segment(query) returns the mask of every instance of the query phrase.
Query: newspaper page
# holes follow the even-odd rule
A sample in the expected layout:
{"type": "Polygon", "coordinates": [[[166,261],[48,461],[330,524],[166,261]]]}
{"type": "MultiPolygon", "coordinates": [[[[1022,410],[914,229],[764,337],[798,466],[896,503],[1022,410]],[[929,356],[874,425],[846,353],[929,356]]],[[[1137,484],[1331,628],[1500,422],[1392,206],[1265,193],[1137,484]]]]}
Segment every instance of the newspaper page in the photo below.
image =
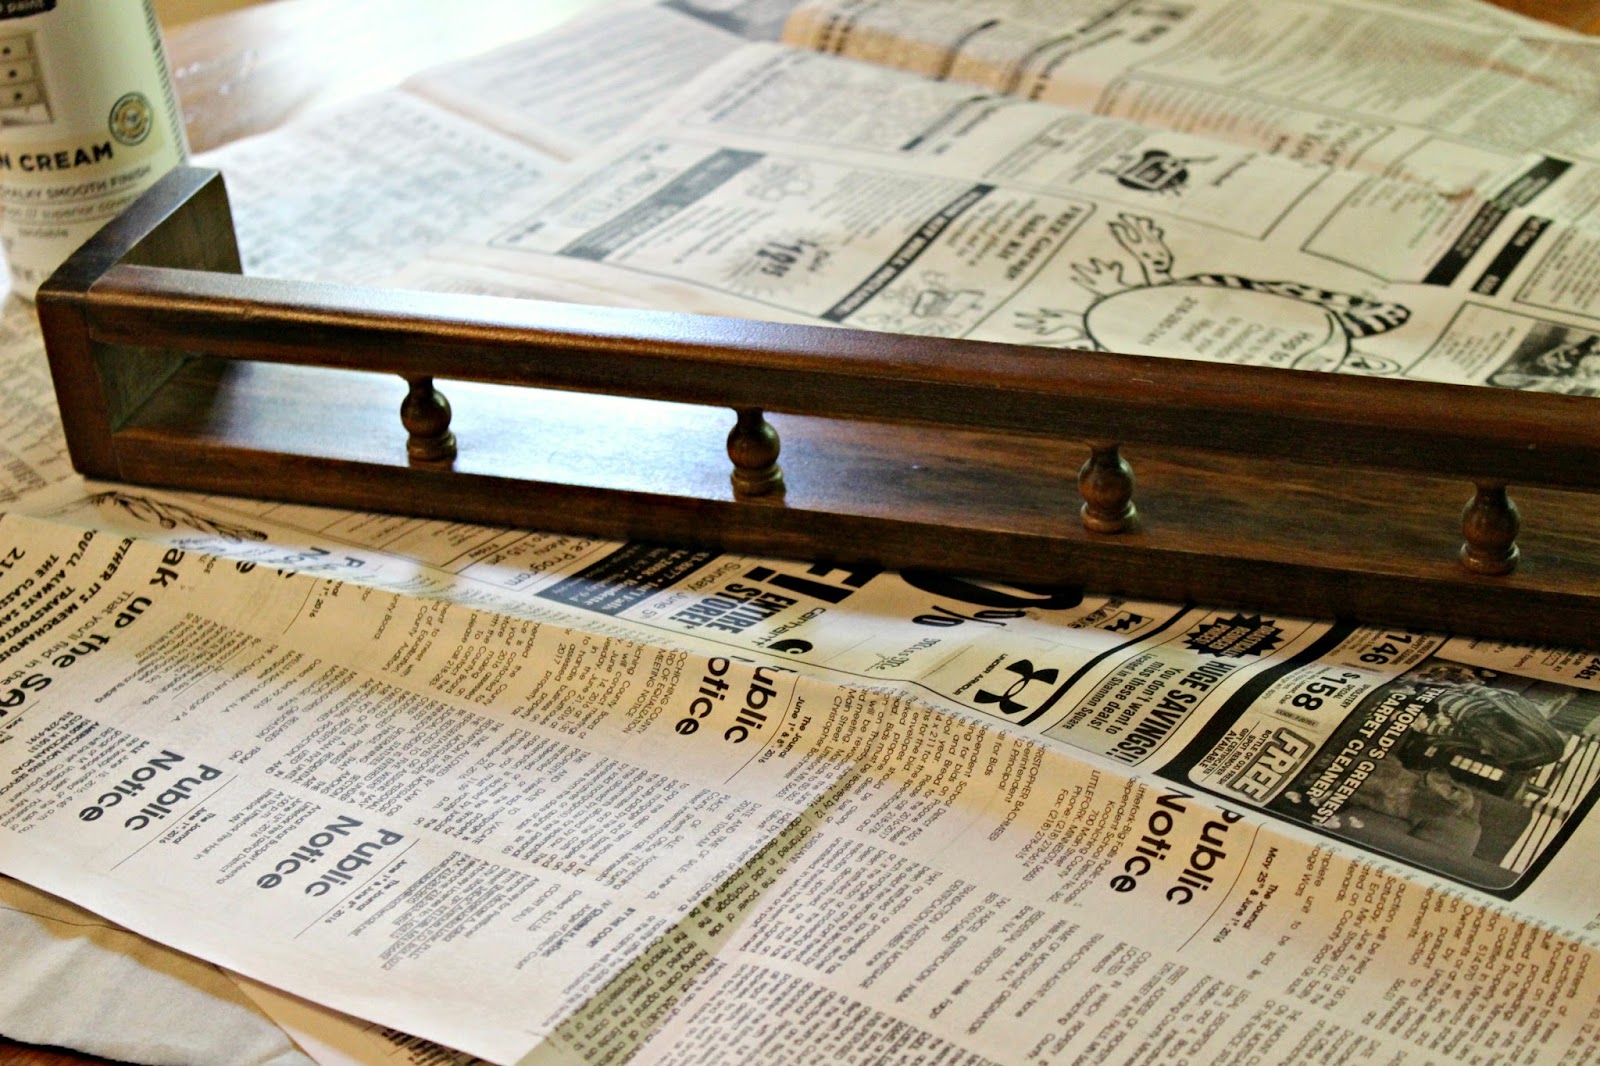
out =
{"type": "MultiPolygon", "coordinates": [[[[666,297],[692,288],[701,309],[769,316],[776,313],[874,328],[1537,388],[1583,394],[1600,362],[1582,322],[1597,310],[1531,322],[1481,281],[1511,246],[1525,254],[1528,218],[1504,207],[1506,194],[1454,197],[1409,182],[1285,159],[1018,100],[972,110],[967,90],[837,59],[770,47],[745,49],[647,120],[653,135],[627,143],[541,198],[497,220],[501,228],[461,258],[512,276],[564,275],[666,297]],[[1160,139],[1186,167],[1167,171],[1167,189],[1127,182],[1106,160],[1148,157],[1160,139]],[[1192,273],[1178,265],[1194,256],[1222,269],[1192,273]],[[1392,246],[1371,243],[1372,231],[1410,236],[1392,246]]],[[[1535,663],[1466,690],[1506,688],[1476,720],[1442,711],[1463,693],[1448,693],[1437,714],[1383,712],[1367,723],[1354,710],[1370,693],[1377,708],[1415,689],[1390,664],[1451,674],[1449,654],[1430,666],[1439,638],[1217,612],[1087,603],[1082,612],[1129,638],[1125,657],[1069,650],[1072,638],[1046,637],[1061,662],[1014,653],[1006,694],[977,683],[1001,666],[979,639],[969,660],[909,632],[890,649],[876,639],[905,632],[876,621],[853,652],[881,655],[877,665],[939,661],[916,681],[981,713],[1007,708],[1011,721],[1133,765],[1165,745],[1189,745],[1200,722],[1233,722],[1253,703],[1278,726],[1301,715],[1297,745],[1269,756],[1308,774],[1254,797],[1278,813],[1489,891],[1518,895],[1571,831],[1595,794],[1581,712],[1593,683],[1592,657],[1572,653],[1553,671],[1535,663]],[[1442,830],[1443,850],[1381,835],[1376,817],[1337,813],[1378,762],[1354,750],[1341,762],[1342,728],[1383,751],[1411,737],[1367,791],[1372,802],[1392,775],[1397,805],[1426,807],[1430,790],[1461,809],[1462,831],[1442,830]],[[1469,734],[1551,718],[1570,703],[1573,727],[1550,726],[1512,760],[1520,779],[1469,734]],[[1269,680],[1317,661],[1275,690],[1269,680]],[[1140,646],[1157,629],[1165,649],[1140,646]],[[1508,810],[1483,795],[1488,781],[1508,810]]],[[[1548,205],[1561,235],[1585,233],[1583,201],[1595,184],[1591,165],[1530,156],[1509,184],[1548,205]]],[[[1186,783],[1244,802],[1205,772],[1240,774],[1264,757],[1265,732],[1241,724],[1227,765],[1210,748],[1177,761],[1186,783]]],[[[1000,611],[1038,606],[1025,596],[978,588],[974,599],[935,601],[912,616],[930,624],[938,610],[970,634],[1000,611]]],[[[666,614],[683,630],[717,626],[715,607],[666,614]]],[[[1550,268],[1533,255],[1499,279],[1515,286],[1550,268]]],[[[874,669],[827,657],[811,634],[782,631],[839,669],[874,669]]]]}
{"type": "MultiPolygon", "coordinates": [[[[686,309],[937,335],[1591,394],[1600,368],[1595,304],[1583,260],[1600,178],[1591,164],[1548,156],[1483,157],[1473,190],[1448,193],[1428,185],[1265,154],[1023,101],[976,102],[960,87],[830,58],[753,46],[729,60],[641,124],[642,129],[436,254],[480,272],[615,288],[686,309]]],[[[451,272],[437,264],[401,276],[414,285],[451,272]]]]}
{"type": "Polygon", "coordinates": [[[790,43],[1013,95],[1343,166],[1389,167],[1411,153],[1474,146],[1503,151],[1541,150],[1592,158],[1594,123],[1587,104],[1596,44],[1585,37],[1538,26],[1484,6],[1243,0],[1201,0],[1165,4],[1067,3],[1012,0],[976,7],[949,0],[815,0],[797,7],[783,38],[790,43]]]}
{"type": "Polygon", "coordinates": [[[702,20],[668,5],[634,3],[608,7],[547,33],[475,57],[426,70],[403,84],[407,90],[467,115],[470,119],[563,158],[575,157],[625,128],[659,100],[738,47],[744,25],[702,20]]]}
{"type": "MultiPolygon", "coordinates": [[[[53,630],[34,628],[37,661],[10,677],[0,757],[15,768],[2,797],[8,868],[48,887],[62,877],[95,910],[245,972],[356,1013],[505,1062],[538,1043],[536,1062],[809,1060],[848,1047],[881,1049],[887,1062],[1135,1060],[1144,1048],[1183,1048],[1204,1059],[1542,1061],[1593,1038],[1592,936],[1209,799],[1198,788],[1138,779],[1126,763],[1065,749],[977,714],[939,707],[902,685],[834,684],[756,658],[669,652],[504,614],[490,615],[111,535],[23,523],[0,525],[25,563],[41,553],[73,586],[92,577],[104,585],[53,630]],[[433,982],[531,995],[505,968],[521,957],[548,991],[492,1010],[467,1008],[433,982]],[[676,895],[670,875],[747,860],[676,895]],[[443,902],[474,888],[471,917],[443,902]],[[383,995],[363,976],[382,959],[383,995]],[[1438,965],[1458,954],[1480,962],[1451,971],[1438,965]],[[530,754],[547,743],[569,747],[562,758],[530,754]],[[707,836],[725,840],[720,862],[706,855],[707,836]],[[561,933],[589,939],[566,958],[561,933]],[[549,1007],[553,983],[571,999],[549,1007]]],[[[1163,677],[1176,692],[1222,673],[1222,656],[1200,657],[1185,678],[1163,677]]]]}
{"type": "MultiPolygon", "coordinates": [[[[221,169],[231,198],[246,274],[375,285],[515,194],[524,193],[567,158],[596,147],[669,92],[736,48],[739,37],[664,7],[624,3],[482,56],[430,69],[396,89],[317,111],[270,132],[235,142],[197,157],[195,163],[221,169]]],[[[546,295],[576,300],[601,294],[556,284],[546,295]]]]}
{"type": "Polygon", "coordinates": [[[229,974],[240,991],[278,1025],[319,1066],[475,1066],[484,1060],[393,1028],[355,1018],[237,974],[229,974]]]}
{"type": "Polygon", "coordinates": [[[195,158],[196,164],[222,170],[246,273],[251,275],[375,285],[511,194],[531,187],[558,162],[554,157],[402,91],[388,91],[315,113],[268,133],[238,141],[195,158]]]}
{"type": "MultiPolygon", "coordinates": [[[[1246,691],[1219,703],[1200,739],[1163,771],[1235,801],[1259,807],[1497,894],[1514,896],[1577,829],[1579,817],[1592,806],[1600,767],[1594,723],[1600,716],[1600,657],[1520,648],[1516,660],[1469,642],[1451,642],[1405,633],[1385,633],[1375,639],[1351,640],[1313,659],[1264,672],[1246,691]]],[[[1572,868],[1574,898],[1585,891],[1572,868]]]]}
{"type": "Polygon", "coordinates": [[[18,299],[7,300],[0,314],[0,401],[7,415],[0,427],[0,509],[19,498],[71,475],[71,467],[54,394],[33,309],[18,299]]]}
{"type": "MultiPolygon", "coordinates": [[[[1342,720],[1346,730],[1374,729],[1351,710],[1368,693],[1393,694],[1396,677],[1415,665],[1417,677],[1472,672],[1449,663],[1472,662],[1497,686],[1530,692],[1536,706],[1505,695],[1471,718],[1399,716],[1373,751],[1408,750],[1403,781],[1415,786],[1433,762],[1458,784],[1460,857],[1349,830],[1335,812],[1272,806],[1272,813],[1507,898],[1518,898],[1561,850],[1594,798],[1597,771],[1582,709],[1600,705],[1600,656],[1496,644],[1497,651],[1432,635],[1090,596],[1074,588],[1020,588],[914,571],[898,574],[426,521],[91,486],[86,494],[70,488],[32,500],[28,509],[68,525],[94,525],[261,565],[289,566],[401,592],[478,605],[657,645],[763,657],[847,684],[891,685],[1118,766],[1161,768],[1173,779],[1241,804],[1268,799],[1181,769],[1215,747],[1260,760],[1267,738],[1299,729],[1301,766],[1342,720]],[[1527,773],[1513,781],[1488,766],[1472,739],[1519,728],[1543,742],[1520,756],[1527,773]],[[1239,718],[1268,723],[1253,741],[1215,739],[1239,718]],[[1504,815],[1500,834],[1488,834],[1486,813],[1504,815]],[[1326,702],[1324,734],[1306,730],[1326,702]],[[1340,699],[1326,698],[1331,677],[1346,683],[1340,699]],[[1506,803],[1471,798],[1487,789],[1506,803]],[[1337,703],[1349,719],[1330,716],[1337,703]]],[[[1594,916],[1581,886],[1559,870],[1522,902],[1531,912],[1584,926],[1594,916]]]]}
{"type": "Polygon", "coordinates": [[[587,986],[623,967],[838,781],[848,768],[826,756],[810,759],[804,780],[784,781],[775,763],[733,743],[682,745],[664,760],[660,747],[702,688],[730,699],[730,722],[764,720],[808,696],[793,672],[721,658],[707,659],[208,558],[178,549],[9,517],[0,521],[5,670],[0,676],[0,831],[5,871],[167,943],[361,1016],[407,1027],[496,1061],[513,1062],[585,1000],[587,986]]]}
{"type": "MultiPolygon", "coordinates": [[[[464,119],[424,100],[421,86],[409,93],[387,92],[306,117],[270,134],[231,145],[195,160],[224,170],[248,274],[367,283],[384,278],[466,220],[485,214],[499,197],[534,184],[557,160],[551,155],[486,128],[482,118],[464,119]]],[[[634,51],[627,66],[615,68],[609,97],[597,67],[564,69],[561,81],[549,72],[551,58],[593,43],[604,29],[625,40],[661,31],[664,20],[647,12],[612,17],[606,26],[578,26],[536,38],[516,51],[539,75],[539,87],[563,102],[567,150],[588,146],[583,137],[602,135],[626,95],[677,77],[693,40],[702,50],[694,57],[705,66],[715,54],[705,51],[727,37],[721,31],[681,29],[672,36],[673,49],[656,49],[657,67],[646,66],[644,52],[634,51]]],[[[7,417],[0,429],[0,506],[72,473],[32,307],[12,299],[0,324],[0,353],[7,417]]],[[[60,961],[46,950],[57,938],[7,939],[5,955],[10,973],[37,972],[60,961]]],[[[593,303],[601,295],[575,286],[550,286],[545,296],[593,303]]],[[[26,1019],[8,1012],[0,1030],[18,1036],[26,1019]]],[[[13,892],[49,900],[26,886],[11,881],[13,892]]],[[[387,1058],[393,1047],[379,1040],[377,1058],[387,1058]]]]}

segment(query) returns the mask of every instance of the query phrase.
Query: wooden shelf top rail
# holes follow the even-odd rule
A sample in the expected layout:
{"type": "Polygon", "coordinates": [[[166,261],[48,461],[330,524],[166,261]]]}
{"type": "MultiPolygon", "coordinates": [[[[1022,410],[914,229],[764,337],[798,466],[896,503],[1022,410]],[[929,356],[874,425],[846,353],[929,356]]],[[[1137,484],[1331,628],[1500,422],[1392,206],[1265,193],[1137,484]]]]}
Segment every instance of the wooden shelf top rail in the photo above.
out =
{"type": "Polygon", "coordinates": [[[115,266],[89,288],[86,310],[93,339],[113,344],[165,346],[230,358],[597,392],[738,408],[1138,443],[1193,444],[1244,454],[1585,489],[1600,489],[1600,410],[1591,398],[1210,363],[501,298],[347,287],[138,266],[115,266]]]}

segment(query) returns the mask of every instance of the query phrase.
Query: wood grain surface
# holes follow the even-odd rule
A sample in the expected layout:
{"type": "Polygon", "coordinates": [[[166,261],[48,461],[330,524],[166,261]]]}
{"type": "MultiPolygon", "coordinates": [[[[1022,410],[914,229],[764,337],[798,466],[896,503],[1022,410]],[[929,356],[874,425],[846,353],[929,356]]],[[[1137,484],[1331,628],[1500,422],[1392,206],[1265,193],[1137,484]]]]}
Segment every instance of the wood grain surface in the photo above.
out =
{"type": "MultiPolygon", "coordinates": [[[[1600,608],[1599,425],[1591,398],[1297,371],[467,295],[406,292],[241,276],[219,174],[179,167],[75,254],[37,294],[56,381],[63,421],[75,468],[100,479],[583,535],[894,569],[929,568],[1022,583],[1069,584],[1134,599],[1198,603],[1572,645],[1587,644],[1600,608]],[[1114,532],[1079,521],[1078,474],[1093,441],[1123,444],[1138,465],[1140,522],[1114,532]],[[759,410],[782,412],[784,493],[729,475],[730,408],[760,427],[759,410]],[[474,401],[453,424],[432,391],[434,374],[449,378],[452,397],[474,401]],[[1535,517],[1519,547],[1508,482],[1535,517]],[[1589,490],[1546,502],[1534,487],[1589,490]],[[1458,517],[1477,486],[1472,522],[1458,517]]],[[[1120,510],[1127,500],[1111,485],[1099,498],[1120,510]]]]}
{"type": "Polygon", "coordinates": [[[0,1066],[89,1066],[93,1064],[114,1064],[116,1060],[103,1059],[68,1049],[22,1044],[0,1036],[0,1066]]]}
{"type": "Polygon", "coordinates": [[[1527,16],[1586,33],[1600,32],[1600,0],[1492,0],[1499,6],[1527,16]]]}

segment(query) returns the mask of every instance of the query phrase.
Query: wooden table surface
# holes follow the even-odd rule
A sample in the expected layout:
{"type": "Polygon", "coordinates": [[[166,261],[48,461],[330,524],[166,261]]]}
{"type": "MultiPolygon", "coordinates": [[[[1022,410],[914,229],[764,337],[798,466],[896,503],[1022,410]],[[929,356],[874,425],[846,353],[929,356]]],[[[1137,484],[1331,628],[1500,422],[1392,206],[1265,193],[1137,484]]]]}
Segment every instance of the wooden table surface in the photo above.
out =
{"type": "MultiPolygon", "coordinates": [[[[192,148],[198,152],[277,125],[312,107],[394,85],[412,72],[542,31],[604,0],[476,0],[470,19],[432,0],[279,0],[176,27],[167,34],[168,55],[183,107],[192,148]]],[[[1600,32],[1600,0],[1493,0],[1501,7],[1583,32],[1600,32]]],[[[19,1044],[0,1036],[0,1066],[66,1066],[107,1061],[70,1052],[19,1044]]]]}
{"type": "Polygon", "coordinates": [[[1498,6],[1562,26],[1588,33],[1600,32],[1600,0],[1493,0],[1498,6]]]}

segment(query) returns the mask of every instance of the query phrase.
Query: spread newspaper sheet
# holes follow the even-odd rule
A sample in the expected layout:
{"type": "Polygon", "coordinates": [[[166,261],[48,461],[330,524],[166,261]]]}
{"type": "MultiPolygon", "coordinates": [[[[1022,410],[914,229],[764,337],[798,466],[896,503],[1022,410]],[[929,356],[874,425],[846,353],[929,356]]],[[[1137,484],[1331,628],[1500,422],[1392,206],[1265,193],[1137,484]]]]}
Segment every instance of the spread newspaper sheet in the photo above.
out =
{"type": "MultiPolygon", "coordinates": [[[[85,483],[69,476],[36,333],[15,307],[0,327],[12,421],[0,433],[0,871],[228,969],[325,1061],[445,1054],[427,1040],[495,1062],[1581,1062],[1600,1053],[1600,905],[1589,874],[1600,771],[1600,654],[1198,605],[1130,601],[1075,588],[1028,586],[85,483]]],[[[1600,69],[1596,44],[1472,3],[861,1],[726,4],[629,6],[221,152],[251,271],[650,306],[1082,348],[1595,395],[1600,386],[1598,137],[1587,104],[1600,69]]]]}

